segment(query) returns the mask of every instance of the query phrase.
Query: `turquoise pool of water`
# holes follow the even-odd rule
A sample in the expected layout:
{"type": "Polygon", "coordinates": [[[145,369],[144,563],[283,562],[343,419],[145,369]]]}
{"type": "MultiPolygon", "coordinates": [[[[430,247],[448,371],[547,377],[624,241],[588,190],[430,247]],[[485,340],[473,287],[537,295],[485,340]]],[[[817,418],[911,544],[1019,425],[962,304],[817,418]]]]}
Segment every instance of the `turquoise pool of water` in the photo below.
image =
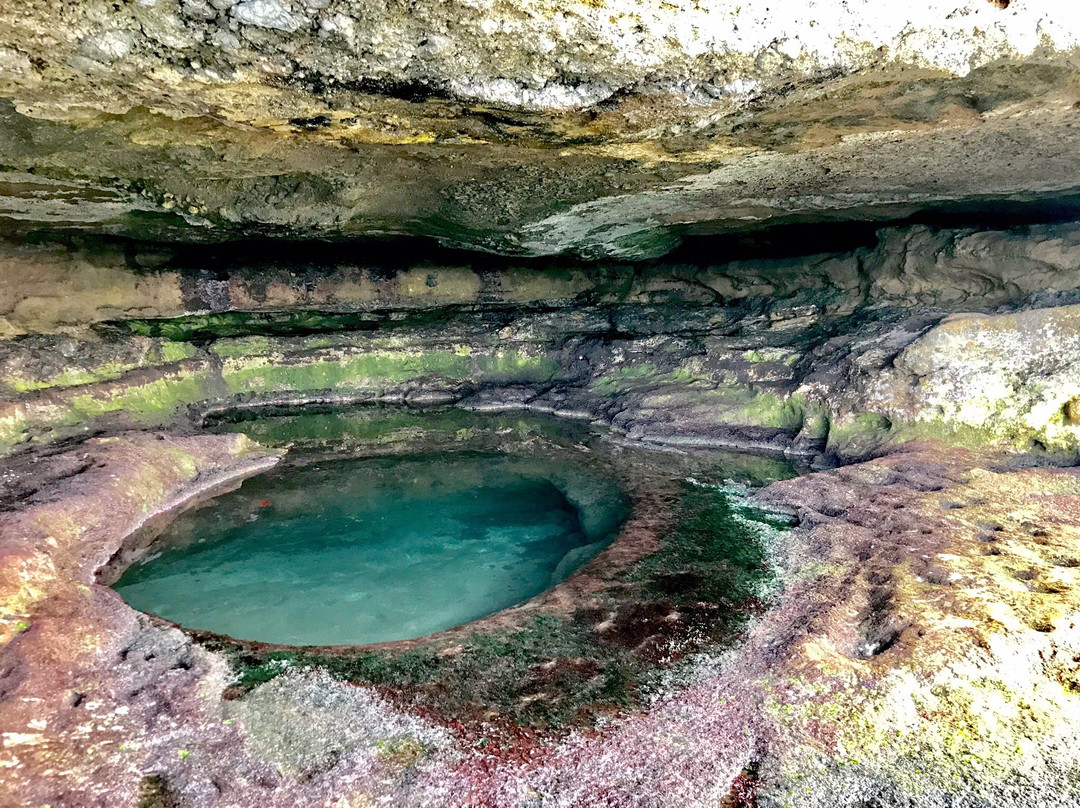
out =
{"type": "Polygon", "coordinates": [[[548,589],[600,551],[612,536],[625,507],[619,494],[595,479],[542,468],[527,460],[485,455],[340,461],[281,469],[246,481],[242,487],[178,518],[148,556],[128,569],[114,586],[129,605],[190,627],[243,639],[295,645],[362,644],[423,636],[489,615],[548,589]],[[570,499],[583,506],[585,520],[570,499]]]}

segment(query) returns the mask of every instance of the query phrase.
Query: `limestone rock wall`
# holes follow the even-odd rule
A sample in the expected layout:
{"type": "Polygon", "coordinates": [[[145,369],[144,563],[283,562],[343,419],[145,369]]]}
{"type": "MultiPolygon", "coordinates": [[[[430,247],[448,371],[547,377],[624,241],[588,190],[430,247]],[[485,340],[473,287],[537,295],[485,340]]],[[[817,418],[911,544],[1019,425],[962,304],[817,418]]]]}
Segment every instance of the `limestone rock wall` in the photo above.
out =
{"type": "Polygon", "coordinates": [[[340,252],[336,262],[299,269],[288,254],[278,261],[234,254],[210,268],[209,253],[149,245],[45,246],[7,247],[3,277],[7,303],[0,320],[8,337],[0,343],[0,417],[6,451],[107,429],[196,424],[233,408],[387,402],[411,406],[454,405],[479,410],[518,409],[562,414],[606,424],[632,440],[752,448],[852,460],[919,437],[1074,457],[1080,449],[1075,399],[1080,396],[1076,307],[1080,278],[1080,236],[1075,223],[986,230],[914,227],[880,230],[872,244],[846,251],[798,257],[755,258],[715,264],[449,264],[411,260],[362,266],[340,252]]]}
{"type": "MultiPolygon", "coordinates": [[[[0,802],[41,805],[374,805],[754,805],[1024,806],[1077,804],[1079,483],[1080,452],[1080,6],[1059,0],[438,0],[0,0],[0,704],[5,724],[0,802]],[[616,606],[592,588],[587,610],[561,600],[575,627],[672,662],[636,707],[579,735],[539,735],[490,700],[442,730],[386,679],[377,699],[345,657],[226,657],[126,607],[96,573],[134,532],[279,460],[244,437],[204,434],[231,418],[389,404],[397,418],[373,427],[375,407],[329,439],[318,419],[265,440],[281,446],[308,428],[326,440],[416,443],[409,408],[550,413],[602,426],[629,458],[640,445],[750,449],[832,469],[773,486],[757,497],[800,523],[797,530],[769,533],[769,558],[745,561],[783,584],[733,646],[691,657],[666,626],[685,622],[705,642],[696,614],[731,612],[724,599],[616,606]],[[240,670],[273,676],[303,659],[305,665],[228,706],[240,670]],[[303,777],[286,764],[305,747],[303,777]],[[312,659],[347,681],[306,670],[312,659]]],[[[666,452],[677,488],[651,482],[628,534],[635,554],[690,540],[668,531],[675,505],[710,540],[749,545],[733,526],[749,512],[683,462],[694,453],[666,452]]],[[[502,674],[587,691],[599,682],[586,646],[559,640],[502,674]]],[[[710,567],[664,567],[666,581],[721,579],[735,554],[709,542],[710,567]]],[[[412,677],[420,657],[402,667],[412,686],[447,692],[445,682],[412,677]]],[[[644,585],[604,570],[594,576],[631,593],[644,585]]],[[[455,638],[436,657],[469,656],[455,638]]],[[[441,421],[457,441],[460,412],[441,421]]]]}
{"type": "Polygon", "coordinates": [[[590,106],[621,92],[673,92],[706,103],[729,95],[740,99],[794,80],[849,73],[891,61],[963,75],[996,59],[1026,57],[1041,48],[1067,51],[1080,43],[1080,21],[1073,10],[1034,2],[936,1],[907,6],[868,0],[752,3],[591,0],[580,2],[464,0],[435,3],[364,3],[351,0],[143,0],[119,6],[98,1],[60,6],[39,1],[11,5],[1,17],[9,84],[34,86],[65,72],[103,76],[110,83],[171,83],[187,77],[212,86],[271,77],[309,87],[356,86],[401,88],[417,94],[448,94],[483,102],[546,110],[590,106]]]}

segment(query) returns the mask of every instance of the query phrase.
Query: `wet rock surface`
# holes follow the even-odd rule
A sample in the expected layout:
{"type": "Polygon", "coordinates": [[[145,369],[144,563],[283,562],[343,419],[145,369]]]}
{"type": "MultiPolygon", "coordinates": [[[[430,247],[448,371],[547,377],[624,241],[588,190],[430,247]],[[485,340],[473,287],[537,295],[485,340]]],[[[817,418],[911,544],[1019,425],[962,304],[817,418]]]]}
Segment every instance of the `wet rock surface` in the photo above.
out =
{"type": "MultiPolygon", "coordinates": [[[[487,653],[520,654],[530,641],[554,663],[537,693],[579,692],[599,664],[588,643],[555,653],[558,624],[510,629],[515,619],[449,635],[427,652],[423,643],[386,649],[379,665],[350,654],[325,656],[249,648],[240,654],[136,615],[92,577],[135,523],[215,479],[225,482],[267,463],[266,455],[236,436],[171,437],[133,436],[86,445],[80,452],[93,466],[43,488],[3,517],[6,567],[21,583],[22,601],[4,606],[17,617],[3,650],[5,757],[23,776],[5,781],[9,799],[26,803],[128,805],[152,793],[187,804],[352,804],[381,799],[427,804],[526,804],[538,794],[559,805],[594,805],[598,793],[611,803],[668,805],[707,804],[734,788],[754,794],[761,805],[958,804],[1022,805],[1051,793],[1060,805],[1074,804],[1075,733],[1076,691],[1075,580],[1080,482],[1072,469],[1019,468],[1005,456],[991,465],[962,450],[914,447],[878,460],[772,484],[753,498],[794,517],[797,528],[774,534],[769,553],[781,585],[739,643],[679,655],[669,635],[657,649],[674,656],[637,708],[557,730],[545,713],[460,711],[480,694],[450,674],[488,631],[487,653]],[[65,514],[79,514],[64,542],[35,548],[34,534],[65,514]],[[246,696],[229,683],[244,665],[249,672],[246,696]],[[146,484],[151,467],[162,484],[146,484]]],[[[585,637],[621,632],[648,646],[647,616],[640,608],[624,625],[598,615],[580,625],[585,637]]],[[[586,573],[571,592],[553,597],[551,615],[595,612],[586,573]]],[[[646,533],[666,523],[661,511],[642,513],[646,533]]],[[[688,470],[701,460],[675,455],[676,467],[688,470]]],[[[692,520],[708,510],[684,500],[692,520]]],[[[550,669],[539,659],[534,674],[550,669]]]]}

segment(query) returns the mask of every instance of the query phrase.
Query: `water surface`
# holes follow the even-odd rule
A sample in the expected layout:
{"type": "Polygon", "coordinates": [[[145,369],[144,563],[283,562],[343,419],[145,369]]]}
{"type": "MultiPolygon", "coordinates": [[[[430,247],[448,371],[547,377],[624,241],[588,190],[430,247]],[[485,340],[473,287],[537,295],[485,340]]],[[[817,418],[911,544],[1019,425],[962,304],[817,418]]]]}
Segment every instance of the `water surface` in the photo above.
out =
{"type": "MultiPolygon", "coordinates": [[[[369,643],[421,636],[489,615],[546,590],[597,553],[611,537],[583,527],[566,470],[546,470],[524,459],[469,455],[326,462],[304,468],[289,467],[249,480],[238,490],[178,519],[162,539],[163,550],[128,569],[114,587],[130,605],[195,629],[209,630],[241,639],[300,645],[369,643]]],[[[590,508],[623,507],[617,494],[610,503],[594,502],[590,508]]],[[[586,524],[617,524],[592,513],[586,524]]]]}

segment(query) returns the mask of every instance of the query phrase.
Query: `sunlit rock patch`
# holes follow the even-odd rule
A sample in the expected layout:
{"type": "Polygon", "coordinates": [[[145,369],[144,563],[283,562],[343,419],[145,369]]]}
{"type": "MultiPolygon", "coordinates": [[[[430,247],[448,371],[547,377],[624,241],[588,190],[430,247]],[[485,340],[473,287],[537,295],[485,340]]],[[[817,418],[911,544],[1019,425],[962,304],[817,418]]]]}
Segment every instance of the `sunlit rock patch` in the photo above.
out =
{"type": "MultiPolygon", "coordinates": [[[[1070,470],[993,471],[971,465],[970,457],[911,454],[850,470],[849,475],[877,475],[875,505],[892,512],[886,519],[862,520],[859,506],[849,507],[839,520],[825,516],[813,532],[822,536],[849,535],[862,563],[851,596],[819,617],[824,633],[801,640],[790,676],[771,679],[767,711],[777,723],[781,739],[803,738],[778,768],[780,787],[772,793],[779,803],[825,805],[841,794],[861,794],[889,802],[934,805],[957,799],[1000,805],[1021,805],[1034,794],[1051,795],[1064,806],[1077,800],[1075,776],[1076,722],[1080,699],[1074,680],[1078,655],[1076,575],[1071,559],[1077,545],[1077,476],[1070,470]]],[[[801,502],[823,515],[843,499],[843,484],[830,483],[822,490],[811,479],[771,489],[787,493],[805,483],[811,498],[801,502]]]]}

